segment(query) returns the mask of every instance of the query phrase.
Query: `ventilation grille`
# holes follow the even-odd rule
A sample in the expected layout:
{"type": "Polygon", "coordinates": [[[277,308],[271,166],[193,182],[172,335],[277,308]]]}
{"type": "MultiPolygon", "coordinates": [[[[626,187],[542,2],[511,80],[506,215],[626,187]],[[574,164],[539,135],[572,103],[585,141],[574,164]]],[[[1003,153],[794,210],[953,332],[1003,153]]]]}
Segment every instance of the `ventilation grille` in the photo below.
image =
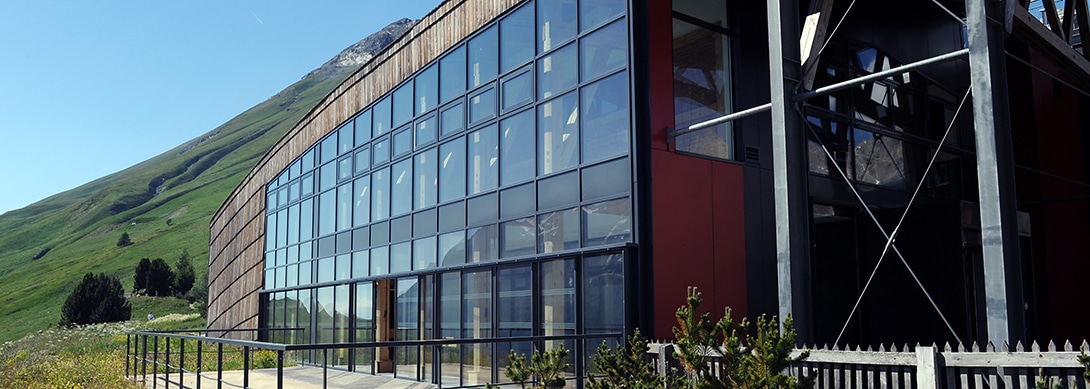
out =
{"type": "Polygon", "coordinates": [[[750,146],[745,146],[744,151],[745,155],[744,156],[746,162],[752,162],[754,163],[759,162],[760,153],[758,147],[750,146]]]}

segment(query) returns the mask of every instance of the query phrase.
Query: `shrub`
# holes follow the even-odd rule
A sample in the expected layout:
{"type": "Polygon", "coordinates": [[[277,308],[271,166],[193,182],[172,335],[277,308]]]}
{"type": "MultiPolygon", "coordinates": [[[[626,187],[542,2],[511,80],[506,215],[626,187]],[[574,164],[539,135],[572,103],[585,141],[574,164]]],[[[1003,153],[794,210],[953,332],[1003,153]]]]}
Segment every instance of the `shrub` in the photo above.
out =
{"type": "Polygon", "coordinates": [[[119,238],[117,242],[117,247],[124,247],[133,244],[127,232],[123,232],[123,233],[119,238]]]}
{"type": "Polygon", "coordinates": [[[174,285],[175,275],[168,264],[162,258],[157,258],[151,261],[146,281],[146,294],[154,296],[170,296],[174,285]]]}
{"type": "MultiPolygon", "coordinates": [[[[566,380],[559,373],[570,368],[570,364],[565,361],[569,351],[561,344],[558,348],[543,353],[536,349],[531,359],[532,365],[526,366],[526,355],[518,354],[511,350],[508,357],[509,363],[504,372],[506,377],[519,384],[523,389],[530,378],[536,377],[542,388],[549,389],[556,389],[563,388],[566,384],[566,380]]],[[[486,388],[494,388],[489,383],[486,388]]]]}
{"type": "Polygon", "coordinates": [[[628,347],[620,347],[616,350],[609,348],[605,341],[600,345],[596,354],[593,358],[594,367],[599,371],[599,375],[588,375],[586,387],[590,389],[607,389],[620,388],[643,389],[664,389],[686,388],[685,382],[676,375],[664,376],[658,374],[653,364],[647,360],[648,345],[637,329],[628,340],[628,347]]]}
{"type": "Polygon", "coordinates": [[[190,260],[190,254],[184,248],[182,253],[179,257],[175,265],[175,277],[173,289],[174,293],[179,297],[185,297],[187,292],[194,286],[195,278],[195,272],[190,260]]]}
{"type": "Polygon", "coordinates": [[[131,319],[131,306],[124,296],[124,291],[119,280],[101,273],[97,277],[88,272],[66,300],[62,308],[61,325],[74,324],[78,325],[111,322],[127,320],[131,319]]]}
{"type": "Polygon", "coordinates": [[[147,288],[147,280],[150,272],[151,262],[148,258],[142,258],[138,263],[135,269],[134,280],[134,293],[147,288]]]}

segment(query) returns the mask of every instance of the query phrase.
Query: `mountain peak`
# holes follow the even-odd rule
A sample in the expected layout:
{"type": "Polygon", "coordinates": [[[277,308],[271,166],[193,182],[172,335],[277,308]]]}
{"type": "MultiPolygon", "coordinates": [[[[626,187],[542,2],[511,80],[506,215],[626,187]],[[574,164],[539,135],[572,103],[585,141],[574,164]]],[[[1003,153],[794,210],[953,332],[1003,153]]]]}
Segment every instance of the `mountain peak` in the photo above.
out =
{"type": "Polygon", "coordinates": [[[329,77],[354,71],[367,62],[376,54],[402,35],[418,22],[418,20],[403,18],[388,25],[379,31],[350,46],[316,69],[302,78],[318,75],[323,79],[329,77]]]}

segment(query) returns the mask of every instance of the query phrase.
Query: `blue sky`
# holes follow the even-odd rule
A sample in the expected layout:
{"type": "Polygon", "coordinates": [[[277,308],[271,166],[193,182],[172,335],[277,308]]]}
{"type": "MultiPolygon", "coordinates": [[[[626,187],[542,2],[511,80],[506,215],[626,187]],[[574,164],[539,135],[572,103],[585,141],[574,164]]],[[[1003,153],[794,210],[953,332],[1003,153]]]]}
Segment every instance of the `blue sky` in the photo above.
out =
{"type": "Polygon", "coordinates": [[[7,1],[0,8],[0,203],[0,215],[141,162],[204,133],[281,90],[355,42],[400,18],[420,19],[442,0],[364,1],[259,1],[255,0],[195,1],[187,0],[75,1],[7,1]]]}

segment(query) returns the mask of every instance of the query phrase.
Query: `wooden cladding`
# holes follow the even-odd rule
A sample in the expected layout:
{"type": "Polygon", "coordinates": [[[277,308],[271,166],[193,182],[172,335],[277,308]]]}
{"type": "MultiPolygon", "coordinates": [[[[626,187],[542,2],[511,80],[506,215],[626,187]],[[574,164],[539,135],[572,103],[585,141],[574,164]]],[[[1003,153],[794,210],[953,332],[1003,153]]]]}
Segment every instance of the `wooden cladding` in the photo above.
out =
{"type": "Polygon", "coordinates": [[[426,16],[409,31],[349,77],[324,98],[266,153],[223,204],[212,219],[209,270],[209,329],[258,328],[257,317],[260,304],[258,293],[263,287],[266,185],[322,138],[346,120],[390,91],[407,78],[522,0],[447,0],[426,16]]]}

